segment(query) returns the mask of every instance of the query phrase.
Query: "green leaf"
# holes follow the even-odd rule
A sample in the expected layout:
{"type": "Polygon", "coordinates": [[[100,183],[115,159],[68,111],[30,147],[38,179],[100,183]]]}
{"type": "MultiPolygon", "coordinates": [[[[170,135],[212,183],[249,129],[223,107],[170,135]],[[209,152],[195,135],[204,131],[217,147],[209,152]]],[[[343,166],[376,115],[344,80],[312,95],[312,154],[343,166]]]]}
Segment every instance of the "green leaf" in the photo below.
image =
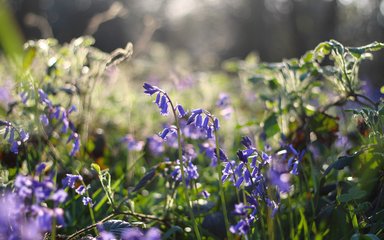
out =
{"type": "Polygon", "coordinates": [[[157,169],[153,168],[149,170],[145,175],[139,182],[135,187],[133,190],[133,192],[137,191],[142,188],[146,185],[151,181],[153,180],[153,179],[156,175],[156,170],[157,169]]]}
{"type": "Polygon", "coordinates": [[[384,43],[380,43],[375,41],[375,42],[372,43],[361,47],[352,47],[348,48],[352,55],[358,58],[363,54],[369,52],[379,51],[380,50],[384,48],[384,43]]]}
{"type": "Polygon", "coordinates": [[[334,162],[325,170],[324,175],[327,175],[332,169],[341,170],[345,168],[346,166],[350,166],[358,154],[353,154],[355,155],[347,156],[342,156],[340,157],[334,162]]]}
{"type": "Polygon", "coordinates": [[[165,240],[170,238],[170,237],[178,232],[182,233],[183,231],[183,229],[179,226],[173,226],[165,232],[162,237],[162,240],[165,240]]]}
{"type": "Polygon", "coordinates": [[[254,84],[261,82],[265,79],[263,75],[255,75],[251,77],[247,80],[250,82],[254,84]]]}
{"type": "Polygon", "coordinates": [[[366,191],[360,190],[360,189],[356,187],[351,187],[353,188],[349,189],[348,193],[339,195],[337,198],[338,200],[339,201],[343,203],[351,201],[360,199],[366,196],[366,191]]]}
{"type": "Polygon", "coordinates": [[[27,49],[23,59],[23,68],[24,70],[30,67],[36,55],[36,49],[35,47],[31,47],[27,49]]]}
{"type": "Polygon", "coordinates": [[[278,124],[276,115],[275,114],[271,114],[264,122],[264,131],[268,139],[269,138],[273,136],[279,132],[280,132],[280,128],[278,124]]]}
{"type": "Polygon", "coordinates": [[[120,220],[109,220],[103,223],[104,230],[110,232],[115,235],[115,237],[121,238],[120,237],[124,230],[131,227],[132,225],[128,222],[120,220]]]}

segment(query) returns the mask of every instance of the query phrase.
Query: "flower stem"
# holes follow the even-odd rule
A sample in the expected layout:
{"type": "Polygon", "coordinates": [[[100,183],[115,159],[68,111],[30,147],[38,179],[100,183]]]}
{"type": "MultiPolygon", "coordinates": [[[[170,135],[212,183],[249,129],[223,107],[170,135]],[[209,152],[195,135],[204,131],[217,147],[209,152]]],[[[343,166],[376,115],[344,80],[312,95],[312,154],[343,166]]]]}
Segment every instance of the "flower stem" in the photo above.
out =
{"type": "Polygon", "coordinates": [[[215,135],[216,147],[217,162],[217,166],[216,167],[219,178],[219,189],[220,197],[222,205],[222,209],[224,217],[224,219],[226,230],[227,237],[228,239],[232,239],[232,236],[229,230],[229,224],[227,211],[226,207],[226,203],[225,199],[224,190],[223,184],[221,180],[222,179],[222,175],[220,161],[220,151],[219,146],[218,133],[216,128],[214,132],[215,135]]]}
{"type": "Polygon", "coordinates": [[[200,232],[199,231],[195,218],[191,204],[190,197],[187,184],[186,179],[183,162],[182,150],[181,141],[181,134],[179,120],[174,106],[168,95],[164,93],[168,100],[171,106],[175,121],[175,123],[177,131],[178,151],[178,155],[180,168],[181,172],[185,195],[189,212],[190,215],[193,223],[193,227],[196,237],[196,239],[201,240],[200,232]]]}

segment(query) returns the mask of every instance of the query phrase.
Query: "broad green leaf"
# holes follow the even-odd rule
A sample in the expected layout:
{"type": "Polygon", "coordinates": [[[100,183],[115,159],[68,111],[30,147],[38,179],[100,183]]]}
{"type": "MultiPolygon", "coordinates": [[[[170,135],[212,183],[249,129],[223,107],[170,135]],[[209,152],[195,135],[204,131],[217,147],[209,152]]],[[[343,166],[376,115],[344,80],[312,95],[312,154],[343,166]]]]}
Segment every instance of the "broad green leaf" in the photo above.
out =
{"type": "Polygon", "coordinates": [[[338,200],[339,201],[343,203],[351,201],[360,199],[366,196],[366,191],[361,190],[356,187],[351,187],[353,188],[349,189],[348,193],[339,195],[337,198],[338,200]]]}
{"type": "Polygon", "coordinates": [[[342,156],[340,157],[334,162],[325,170],[324,175],[327,175],[332,169],[341,170],[345,168],[346,166],[350,166],[354,160],[359,154],[356,153],[356,154],[348,156],[342,156]]]}
{"type": "Polygon", "coordinates": [[[280,132],[280,128],[277,121],[277,117],[275,114],[271,114],[264,122],[264,131],[268,139],[269,138],[273,136],[279,132],[280,132]]]}
{"type": "Polygon", "coordinates": [[[156,170],[157,169],[153,168],[149,170],[145,175],[139,182],[135,187],[133,190],[133,192],[137,191],[142,188],[146,185],[151,181],[153,180],[156,175],[156,170]]]}

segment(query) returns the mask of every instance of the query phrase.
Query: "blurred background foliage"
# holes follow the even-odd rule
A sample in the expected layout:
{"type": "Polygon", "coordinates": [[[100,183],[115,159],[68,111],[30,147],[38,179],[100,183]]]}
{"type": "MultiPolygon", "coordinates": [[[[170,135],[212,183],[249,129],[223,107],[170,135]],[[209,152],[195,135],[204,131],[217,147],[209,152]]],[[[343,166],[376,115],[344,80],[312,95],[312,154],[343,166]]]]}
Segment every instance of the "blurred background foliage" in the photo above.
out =
{"type": "MultiPolygon", "coordinates": [[[[123,46],[129,41],[133,42],[135,49],[135,55],[147,55],[154,49],[150,46],[157,41],[173,49],[170,54],[179,51],[192,57],[191,66],[219,67],[220,60],[236,57],[243,58],[250,52],[256,52],[264,62],[279,61],[284,58],[300,57],[309,49],[313,49],[319,42],[335,39],[347,46],[359,46],[375,41],[384,41],[384,1],[380,0],[244,0],[240,1],[222,0],[206,0],[202,1],[184,0],[146,0],[142,1],[132,0],[113,1],[107,0],[13,0],[8,1],[26,40],[53,37],[62,43],[83,35],[92,35],[96,40],[95,46],[104,51],[110,51],[123,46]]],[[[370,87],[376,90],[374,94],[378,95],[382,81],[384,57],[378,56],[374,62],[364,65],[361,78],[371,83],[370,87]]]]}

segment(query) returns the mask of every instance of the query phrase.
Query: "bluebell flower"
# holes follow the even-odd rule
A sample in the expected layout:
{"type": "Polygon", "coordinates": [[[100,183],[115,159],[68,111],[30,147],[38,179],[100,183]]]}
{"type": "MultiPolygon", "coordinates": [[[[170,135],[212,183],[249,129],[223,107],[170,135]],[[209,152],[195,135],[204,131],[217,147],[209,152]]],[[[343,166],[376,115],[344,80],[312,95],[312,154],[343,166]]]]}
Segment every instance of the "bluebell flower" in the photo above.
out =
{"type": "Polygon", "coordinates": [[[209,199],[210,193],[208,191],[204,190],[201,192],[201,194],[202,196],[207,199],[208,197],[209,199]]]}
{"type": "Polygon", "coordinates": [[[92,207],[94,204],[91,198],[86,196],[85,195],[82,199],[82,201],[85,206],[90,205],[92,207]]]}
{"type": "Polygon", "coordinates": [[[146,233],[144,237],[144,240],[160,240],[161,238],[161,233],[159,229],[153,227],[149,229],[146,233]]]}
{"type": "Polygon", "coordinates": [[[150,228],[145,234],[138,228],[126,228],[128,229],[124,230],[121,236],[121,239],[124,240],[160,240],[161,238],[161,231],[156,228],[150,228]]]}
{"type": "Polygon", "coordinates": [[[165,140],[167,135],[170,131],[170,129],[168,128],[167,128],[163,129],[163,131],[159,134],[159,138],[160,137],[164,140],[165,140]]]}
{"type": "Polygon", "coordinates": [[[99,230],[99,236],[95,239],[100,240],[115,240],[116,238],[112,233],[105,230],[102,224],[103,223],[98,223],[97,226],[98,232],[99,230]]]}
{"type": "Polygon", "coordinates": [[[86,191],[86,187],[84,185],[80,185],[79,187],[75,189],[75,192],[80,195],[83,195],[86,191]]]}
{"type": "MultiPolygon", "coordinates": [[[[190,181],[194,179],[198,179],[199,175],[198,171],[197,170],[197,166],[192,163],[192,159],[190,158],[188,159],[183,156],[183,163],[185,174],[185,180],[188,186],[190,182],[190,181]]],[[[172,178],[177,181],[181,181],[182,180],[182,176],[180,168],[180,161],[178,160],[175,162],[179,165],[176,165],[171,175],[172,178]]]]}
{"type": "Polygon", "coordinates": [[[25,92],[20,93],[20,95],[19,95],[23,104],[25,105],[27,102],[29,98],[29,96],[28,92],[24,91],[25,92]]]}
{"type": "Polygon", "coordinates": [[[68,195],[67,192],[62,189],[60,189],[56,191],[50,198],[51,199],[56,203],[61,203],[65,202],[66,199],[68,195]]]}
{"type": "Polygon", "coordinates": [[[133,136],[134,135],[128,134],[119,141],[127,145],[128,151],[140,151],[142,150],[144,146],[144,142],[142,141],[136,141],[133,136]]]}
{"type": "Polygon", "coordinates": [[[144,82],[143,88],[145,89],[144,93],[149,95],[153,95],[155,93],[160,91],[160,89],[158,87],[150,85],[151,84],[145,83],[144,82]]]}
{"type": "Polygon", "coordinates": [[[285,193],[289,192],[291,185],[289,182],[289,174],[284,173],[280,173],[275,170],[272,168],[270,168],[269,173],[269,177],[271,184],[277,187],[279,191],[285,193]]]}
{"type": "Polygon", "coordinates": [[[165,150],[162,139],[159,136],[155,135],[155,136],[147,138],[147,143],[149,151],[155,156],[158,156],[162,154],[165,150]]]}
{"type": "Polygon", "coordinates": [[[38,89],[38,93],[40,98],[40,101],[45,104],[50,108],[52,108],[53,107],[52,102],[48,99],[48,95],[41,89],[38,89]]]}
{"type": "Polygon", "coordinates": [[[250,228],[248,221],[242,219],[235,225],[230,227],[230,232],[234,234],[245,235],[247,234],[250,228]]]}
{"type": "Polygon", "coordinates": [[[181,118],[187,115],[186,114],[186,113],[183,107],[179,104],[176,106],[176,108],[179,114],[179,118],[181,118]]]}
{"type": "Polygon", "coordinates": [[[62,181],[63,186],[66,187],[68,186],[69,187],[73,189],[75,188],[75,184],[78,182],[84,181],[83,180],[83,179],[81,175],[67,174],[66,175],[66,176],[62,181]]]}
{"type": "Polygon", "coordinates": [[[36,168],[35,172],[38,176],[39,175],[45,170],[46,166],[46,165],[45,163],[41,163],[37,165],[36,168]]]}
{"type": "Polygon", "coordinates": [[[72,157],[80,150],[80,139],[78,134],[76,133],[72,133],[69,137],[67,141],[68,144],[71,140],[72,142],[72,148],[70,154],[71,158],[72,157]]]}

